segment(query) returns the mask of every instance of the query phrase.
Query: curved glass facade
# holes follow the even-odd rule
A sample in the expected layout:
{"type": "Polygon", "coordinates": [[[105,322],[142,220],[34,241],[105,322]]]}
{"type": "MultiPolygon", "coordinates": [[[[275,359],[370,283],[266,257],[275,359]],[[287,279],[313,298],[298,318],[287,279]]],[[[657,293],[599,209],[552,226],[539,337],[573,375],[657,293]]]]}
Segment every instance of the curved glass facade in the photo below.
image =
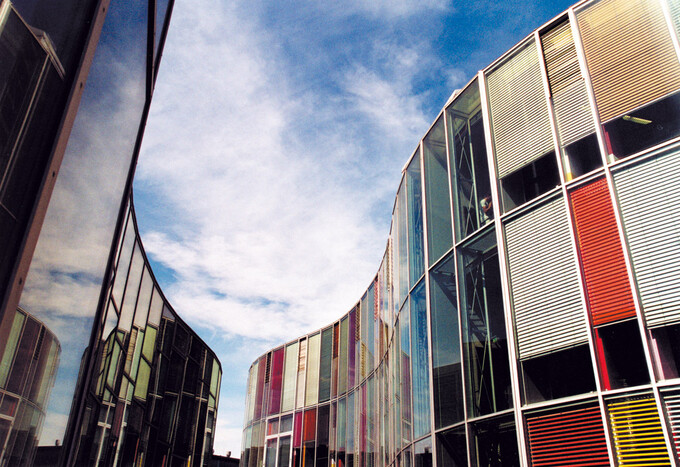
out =
{"type": "Polygon", "coordinates": [[[108,290],[106,314],[103,318],[103,329],[95,348],[95,375],[87,393],[84,419],[79,432],[77,465],[204,465],[211,457],[222,370],[220,363],[213,351],[182,321],[165,298],[154,277],[138,234],[134,211],[131,206],[126,217],[124,235],[116,253],[114,280],[108,290]]]}
{"type": "Polygon", "coordinates": [[[680,276],[680,88],[679,3],[674,0],[597,0],[580,2],[540,28],[454,93],[406,165],[397,191],[386,252],[375,277],[357,304],[336,322],[265,353],[249,369],[241,467],[268,467],[561,465],[678,465],[680,426],[680,276]]]}
{"type": "Polygon", "coordinates": [[[0,365],[0,458],[8,465],[31,465],[46,412],[47,401],[53,385],[61,351],[61,346],[55,336],[45,325],[23,310],[18,309],[14,315],[10,331],[0,365]]]}

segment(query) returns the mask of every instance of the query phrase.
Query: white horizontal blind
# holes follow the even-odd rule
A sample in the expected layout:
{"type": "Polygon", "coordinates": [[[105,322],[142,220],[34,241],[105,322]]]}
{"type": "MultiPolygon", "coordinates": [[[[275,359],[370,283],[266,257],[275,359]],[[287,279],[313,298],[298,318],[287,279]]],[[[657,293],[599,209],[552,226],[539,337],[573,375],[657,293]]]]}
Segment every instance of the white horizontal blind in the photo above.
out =
{"type": "Polygon", "coordinates": [[[671,19],[673,23],[676,33],[676,35],[680,36],[680,0],[667,0],[668,7],[670,12],[671,19]]]}
{"type": "Polygon", "coordinates": [[[553,149],[553,145],[547,108],[541,75],[536,43],[532,40],[512,57],[488,74],[487,81],[493,136],[499,177],[502,178],[536,159],[553,149]]]}
{"type": "Polygon", "coordinates": [[[561,144],[567,145],[595,131],[595,126],[585,85],[580,69],[569,21],[566,21],[544,34],[541,38],[548,76],[561,144]]]}
{"type": "Polygon", "coordinates": [[[658,156],[615,173],[614,177],[627,238],[644,314],[648,327],[652,328],[680,322],[680,215],[680,177],[680,151],[672,154],[658,156]]]}
{"type": "Polygon", "coordinates": [[[593,3],[578,13],[578,22],[592,84],[601,120],[606,121],[680,89],[680,63],[670,37],[670,33],[659,0],[602,0],[593,3]]]}
{"type": "Polygon", "coordinates": [[[587,342],[586,319],[579,291],[577,268],[570,243],[570,237],[563,197],[549,202],[507,223],[505,232],[519,354],[521,359],[587,342]]]}
{"type": "Polygon", "coordinates": [[[680,453],[680,393],[676,392],[664,394],[663,398],[671,429],[671,435],[676,453],[680,453]]]}

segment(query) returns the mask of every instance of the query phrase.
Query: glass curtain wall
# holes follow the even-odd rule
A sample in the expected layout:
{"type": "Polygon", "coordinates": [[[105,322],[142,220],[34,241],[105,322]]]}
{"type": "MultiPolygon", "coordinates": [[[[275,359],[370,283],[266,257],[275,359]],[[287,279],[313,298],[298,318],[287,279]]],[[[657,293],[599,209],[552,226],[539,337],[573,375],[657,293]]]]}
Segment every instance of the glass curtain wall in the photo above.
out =
{"type": "Polygon", "coordinates": [[[446,111],[448,122],[449,155],[451,167],[451,179],[457,241],[462,240],[492,220],[493,214],[489,173],[478,82],[474,80],[461,94],[446,111]]]}
{"type": "Polygon", "coordinates": [[[467,383],[467,411],[469,418],[485,415],[512,407],[508,351],[501,289],[499,265],[494,231],[473,242],[458,248],[459,276],[459,285],[463,323],[463,343],[467,383]]]}
{"type": "Polygon", "coordinates": [[[439,117],[430,131],[423,141],[423,156],[424,160],[427,225],[428,251],[429,265],[435,263],[452,246],[451,209],[448,182],[449,178],[447,160],[445,126],[443,117],[439,117]]]}

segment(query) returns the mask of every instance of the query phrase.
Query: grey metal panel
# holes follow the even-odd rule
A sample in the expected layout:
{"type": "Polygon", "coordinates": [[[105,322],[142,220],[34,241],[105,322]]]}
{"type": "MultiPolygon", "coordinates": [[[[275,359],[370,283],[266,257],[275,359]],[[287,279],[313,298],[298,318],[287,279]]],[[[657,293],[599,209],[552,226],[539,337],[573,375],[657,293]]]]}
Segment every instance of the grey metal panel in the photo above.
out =
{"type": "Polygon", "coordinates": [[[671,18],[677,35],[680,36],[680,0],[667,0],[668,5],[671,18]]]}
{"type": "Polygon", "coordinates": [[[676,392],[664,394],[663,398],[666,409],[666,413],[668,414],[668,419],[671,430],[671,438],[675,440],[676,450],[679,446],[680,442],[680,393],[676,392]]]}
{"type": "Polygon", "coordinates": [[[549,202],[507,223],[505,229],[519,355],[521,359],[587,342],[587,324],[578,286],[579,276],[570,242],[570,236],[563,197],[549,202]]]}
{"type": "Polygon", "coordinates": [[[553,149],[553,145],[547,106],[541,75],[536,44],[533,40],[499,67],[488,74],[487,81],[493,136],[495,147],[499,177],[501,178],[524,166],[553,149]]]}
{"type": "Polygon", "coordinates": [[[560,24],[541,36],[541,39],[551,93],[553,95],[557,94],[565,88],[582,78],[574,42],[569,21],[565,21],[560,24]]]}
{"type": "Polygon", "coordinates": [[[565,146],[595,131],[595,126],[587,93],[584,81],[582,79],[572,84],[553,97],[553,101],[561,144],[565,146]]]}
{"type": "Polygon", "coordinates": [[[672,154],[656,156],[639,164],[625,168],[614,175],[621,211],[644,314],[648,327],[652,328],[680,322],[680,214],[680,151],[672,154]]]}
{"type": "Polygon", "coordinates": [[[565,21],[544,34],[541,38],[548,76],[561,144],[565,146],[595,131],[595,125],[584,80],[581,71],[569,21],[565,21]]]}

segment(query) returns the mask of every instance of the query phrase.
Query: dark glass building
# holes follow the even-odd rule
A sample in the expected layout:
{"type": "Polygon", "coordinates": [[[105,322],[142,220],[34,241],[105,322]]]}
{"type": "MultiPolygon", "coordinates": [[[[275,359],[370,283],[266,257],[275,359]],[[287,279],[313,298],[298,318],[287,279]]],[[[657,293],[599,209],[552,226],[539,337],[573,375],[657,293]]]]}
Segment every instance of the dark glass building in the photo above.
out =
{"type": "Polygon", "coordinates": [[[58,2],[34,0],[0,1],[0,261],[0,465],[32,465],[37,445],[62,445],[43,450],[39,462],[52,464],[165,465],[204,464],[211,450],[221,368],[213,353],[179,318],[158,289],[143,252],[131,211],[131,184],[174,0],[67,0],[58,2]]]}
{"type": "Polygon", "coordinates": [[[455,91],[405,166],[396,197],[384,259],[361,300],[338,321],[263,354],[250,368],[241,463],[242,467],[467,466],[679,465],[680,461],[680,175],[680,3],[676,0],[583,0],[538,29],[477,75],[462,89],[455,91]]]}
{"type": "Polygon", "coordinates": [[[76,465],[207,465],[211,456],[221,376],[220,364],[214,353],[179,317],[164,297],[154,277],[140,241],[133,210],[130,206],[123,237],[116,254],[113,285],[109,287],[103,332],[95,348],[95,374],[86,397],[85,415],[80,430],[79,450],[76,465]]]}

